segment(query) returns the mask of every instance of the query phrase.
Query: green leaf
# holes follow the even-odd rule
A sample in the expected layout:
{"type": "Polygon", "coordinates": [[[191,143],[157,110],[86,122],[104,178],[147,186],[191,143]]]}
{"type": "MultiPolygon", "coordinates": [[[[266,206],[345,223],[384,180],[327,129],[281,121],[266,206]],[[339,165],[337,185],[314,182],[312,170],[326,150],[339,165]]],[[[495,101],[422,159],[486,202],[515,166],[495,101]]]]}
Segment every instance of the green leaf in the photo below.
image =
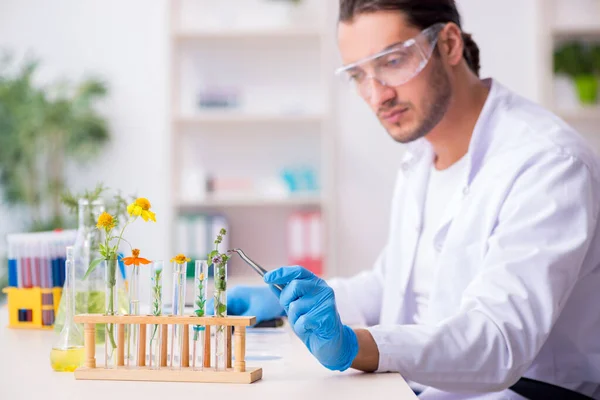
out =
{"type": "Polygon", "coordinates": [[[219,254],[217,250],[212,250],[208,255],[209,264],[212,264],[212,259],[218,255],[219,254]]]}
{"type": "Polygon", "coordinates": [[[218,314],[222,314],[226,312],[227,310],[227,306],[224,304],[219,304],[217,308],[217,312],[218,314]]]}
{"type": "Polygon", "coordinates": [[[98,258],[91,262],[83,278],[85,280],[95,269],[102,261],[105,261],[101,258],[98,258]]]}

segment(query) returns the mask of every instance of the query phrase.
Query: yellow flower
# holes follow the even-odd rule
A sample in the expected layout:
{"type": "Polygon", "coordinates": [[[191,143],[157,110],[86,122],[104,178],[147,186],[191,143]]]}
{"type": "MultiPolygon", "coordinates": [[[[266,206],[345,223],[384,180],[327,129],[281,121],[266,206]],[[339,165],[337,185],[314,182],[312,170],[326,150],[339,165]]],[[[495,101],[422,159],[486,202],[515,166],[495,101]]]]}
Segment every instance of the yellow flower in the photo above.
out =
{"type": "Polygon", "coordinates": [[[148,199],[144,198],[139,198],[133,203],[128,206],[127,210],[130,216],[141,216],[146,222],[149,220],[156,222],[155,212],[150,211],[151,205],[148,199]]]}
{"type": "Polygon", "coordinates": [[[201,273],[198,279],[201,281],[205,280],[204,279],[204,275],[205,274],[201,273]]]}
{"type": "Polygon", "coordinates": [[[99,217],[96,225],[98,229],[102,229],[103,228],[108,231],[114,228],[116,224],[116,222],[113,216],[106,212],[103,212],[99,217]]]}
{"type": "Polygon", "coordinates": [[[192,261],[191,260],[191,259],[186,257],[184,254],[178,254],[178,255],[170,260],[171,262],[175,262],[179,264],[183,264],[186,262],[192,261]]]}
{"type": "Polygon", "coordinates": [[[150,261],[144,258],[139,257],[140,251],[139,249],[133,249],[132,252],[132,256],[130,257],[123,258],[123,261],[125,265],[133,265],[138,266],[141,264],[148,264],[152,261],[150,261]]]}

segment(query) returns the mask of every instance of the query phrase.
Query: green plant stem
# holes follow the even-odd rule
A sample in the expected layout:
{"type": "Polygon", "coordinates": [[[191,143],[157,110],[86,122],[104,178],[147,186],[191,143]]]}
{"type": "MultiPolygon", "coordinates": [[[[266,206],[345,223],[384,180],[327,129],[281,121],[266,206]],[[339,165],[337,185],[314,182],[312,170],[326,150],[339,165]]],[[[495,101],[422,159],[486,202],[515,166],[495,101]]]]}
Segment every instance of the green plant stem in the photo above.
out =
{"type": "MultiPolygon", "coordinates": [[[[115,315],[114,294],[116,282],[116,260],[110,260],[107,266],[109,275],[108,278],[109,290],[108,311],[107,309],[109,315],[115,315]]],[[[106,328],[109,334],[109,339],[114,350],[116,346],[114,336],[114,324],[107,324],[106,328]]]]}

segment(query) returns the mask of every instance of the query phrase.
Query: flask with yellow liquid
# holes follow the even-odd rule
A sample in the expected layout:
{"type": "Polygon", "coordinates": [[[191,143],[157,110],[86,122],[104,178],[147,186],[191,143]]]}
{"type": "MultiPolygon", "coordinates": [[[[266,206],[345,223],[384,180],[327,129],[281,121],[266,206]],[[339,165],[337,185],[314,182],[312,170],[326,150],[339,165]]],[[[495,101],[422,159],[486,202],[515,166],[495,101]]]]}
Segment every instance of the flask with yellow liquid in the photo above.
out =
{"type": "Polygon", "coordinates": [[[66,372],[71,372],[83,365],[85,354],[84,355],[83,336],[79,327],[73,320],[74,314],[74,292],[73,288],[75,268],[74,267],[74,249],[70,245],[66,250],[66,265],[65,282],[62,296],[65,301],[65,320],[57,341],[54,344],[51,351],[50,359],[52,367],[55,371],[66,372]]]}

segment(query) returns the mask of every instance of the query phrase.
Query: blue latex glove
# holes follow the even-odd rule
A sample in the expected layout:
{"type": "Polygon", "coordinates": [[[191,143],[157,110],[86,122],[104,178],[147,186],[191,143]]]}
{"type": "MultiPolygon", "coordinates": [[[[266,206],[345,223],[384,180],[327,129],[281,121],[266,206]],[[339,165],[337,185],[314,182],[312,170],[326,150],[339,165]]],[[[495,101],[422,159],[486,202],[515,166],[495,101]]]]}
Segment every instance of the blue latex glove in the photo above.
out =
{"type": "MultiPolygon", "coordinates": [[[[273,319],[284,316],[284,310],[280,305],[276,296],[265,284],[260,286],[235,286],[227,291],[227,315],[251,316],[255,316],[257,323],[264,321],[273,319]]],[[[206,310],[208,315],[214,315],[214,298],[208,299],[206,310]]]]}
{"type": "Polygon", "coordinates": [[[279,302],[286,312],[290,323],[298,337],[302,340],[312,354],[328,369],[344,371],[350,367],[358,352],[358,341],[355,332],[347,326],[343,325],[336,307],[333,289],[328,286],[326,282],[302,267],[282,267],[265,274],[264,281],[269,284],[276,284],[285,285],[280,295],[279,302]]]}

